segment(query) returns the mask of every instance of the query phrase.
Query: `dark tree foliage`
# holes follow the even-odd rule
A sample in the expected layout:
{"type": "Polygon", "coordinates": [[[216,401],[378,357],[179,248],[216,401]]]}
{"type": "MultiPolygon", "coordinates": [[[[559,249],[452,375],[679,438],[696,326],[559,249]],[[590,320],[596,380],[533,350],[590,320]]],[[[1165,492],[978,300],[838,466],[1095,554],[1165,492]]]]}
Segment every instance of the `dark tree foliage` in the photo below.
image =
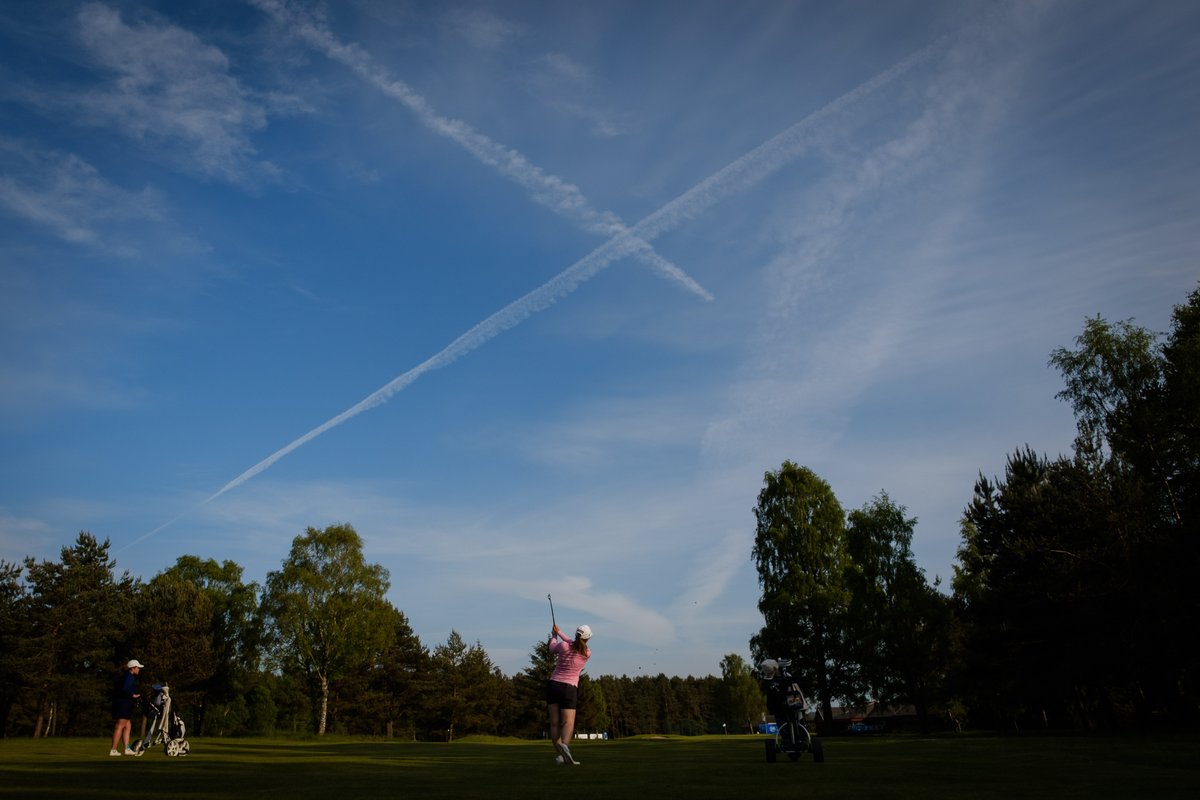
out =
{"type": "MultiPolygon", "coordinates": [[[[342,632],[357,643],[326,662],[327,685],[326,726],[336,733],[438,740],[481,733],[536,738],[546,735],[545,685],[554,665],[544,641],[535,645],[528,668],[509,679],[494,665],[480,642],[468,647],[456,632],[431,654],[416,636],[405,614],[381,598],[383,573],[357,559],[359,539],[347,525],[334,530],[310,531],[293,543],[292,554],[259,604],[257,585],[243,582],[239,565],[185,556],[145,584],[112,574],[116,563],[107,558],[108,545],[82,533],[75,547],[64,549],[62,563],[0,564],[0,695],[5,713],[4,735],[106,735],[111,729],[109,698],[116,667],[133,656],[146,663],[143,683],[168,682],[192,737],[262,734],[306,735],[321,729],[321,673],[300,655],[320,653],[321,643],[342,632]],[[279,611],[290,615],[287,623],[308,621],[310,641],[284,638],[279,611]],[[262,618],[273,623],[272,660],[259,665],[262,618]],[[340,612],[352,607],[372,634],[355,640],[355,629],[340,612]],[[309,615],[306,602],[318,603],[321,613],[309,615]],[[283,590],[309,593],[307,599],[283,590]]],[[[622,736],[655,733],[690,734],[722,731],[721,682],[718,678],[594,677],[582,674],[576,732],[622,736]]]]}
{"type": "Polygon", "coordinates": [[[1133,600],[1125,556],[1113,548],[1107,523],[1123,510],[1113,502],[1116,490],[1079,460],[1041,458],[1028,449],[1010,456],[1003,481],[997,484],[980,477],[975,497],[965,514],[955,589],[966,624],[965,667],[972,680],[970,703],[977,720],[1016,730],[1024,719],[1059,725],[1072,720],[1092,728],[1113,711],[1113,706],[1133,699],[1112,694],[1122,682],[1118,673],[1130,668],[1139,655],[1131,640],[1139,634],[1121,623],[1129,618],[1123,607],[1133,600]]]}
{"type": "Polygon", "coordinates": [[[207,628],[213,663],[211,671],[202,676],[195,676],[184,682],[177,676],[170,679],[188,691],[189,697],[178,696],[182,708],[190,700],[192,730],[199,736],[206,732],[207,712],[211,709],[222,718],[221,728],[227,728],[229,714],[241,717],[246,713],[223,707],[229,704],[244,707],[246,696],[254,689],[257,678],[263,630],[259,615],[258,584],[243,582],[243,568],[228,559],[219,565],[214,559],[203,560],[196,556],[184,555],[177,559],[176,564],[155,578],[178,580],[193,585],[203,596],[211,616],[207,628]]]}
{"type": "Polygon", "coordinates": [[[26,636],[18,642],[17,659],[25,677],[26,707],[33,709],[33,736],[51,735],[94,734],[112,725],[107,706],[115,667],[127,659],[126,645],[135,617],[132,609],[136,583],[126,574],[117,579],[113,572],[116,563],[108,558],[109,541],[99,542],[88,532],[80,532],[74,546],[62,549],[60,562],[25,560],[28,593],[20,609],[27,617],[26,636]]]}
{"type": "Polygon", "coordinates": [[[766,705],[760,682],[752,666],[748,664],[738,654],[727,654],[721,661],[721,682],[718,688],[718,712],[722,721],[722,732],[751,733],[759,722],[766,705]]]}
{"type": "Polygon", "coordinates": [[[606,732],[609,728],[610,724],[607,702],[603,689],[598,682],[584,673],[580,677],[579,692],[580,708],[578,708],[575,731],[590,734],[606,732]]]}
{"type": "MultiPolygon", "coordinates": [[[[430,656],[411,626],[405,613],[389,606],[393,633],[389,645],[379,655],[369,673],[367,698],[374,715],[382,721],[382,733],[389,738],[399,736],[409,739],[416,739],[420,719],[419,710],[422,694],[422,679],[429,671],[430,656]]],[[[364,710],[362,717],[373,716],[364,710]]]]}
{"type": "Polygon", "coordinates": [[[1065,389],[1058,396],[1072,404],[1079,427],[1073,457],[1039,458],[1028,448],[1010,457],[1003,480],[980,478],[965,516],[954,586],[963,626],[965,669],[958,682],[971,697],[972,714],[1012,728],[1022,724],[1069,724],[1089,728],[1161,721],[1195,722],[1200,706],[1197,651],[1186,634],[1200,625],[1197,596],[1188,590],[1200,560],[1197,511],[1200,461],[1200,289],[1174,310],[1172,329],[1166,339],[1125,321],[1112,325],[1100,318],[1088,319],[1074,349],[1058,348],[1050,359],[1064,376],[1065,389]]]}
{"type": "Polygon", "coordinates": [[[0,559],[0,736],[7,736],[10,713],[25,682],[20,656],[29,637],[26,615],[23,611],[25,594],[21,581],[22,568],[18,565],[0,559]]]}
{"type": "Polygon", "coordinates": [[[885,491],[861,508],[848,514],[846,587],[850,595],[848,641],[870,696],[884,704],[913,704],[923,733],[931,731],[930,709],[947,701],[946,678],[951,655],[950,601],[926,581],[923,571],[917,567],[910,547],[917,519],[906,517],[906,509],[894,503],[885,491]]]}
{"type": "Polygon", "coordinates": [[[513,678],[514,714],[512,725],[514,735],[530,738],[548,738],[548,715],[546,701],[546,684],[553,672],[556,657],[549,651],[548,640],[541,640],[534,647],[530,654],[528,665],[513,678]]]}
{"type": "Polygon", "coordinates": [[[428,677],[427,710],[431,716],[433,737],[452,741],[457,737],[473,734],[497,734],[500,724],[499,711],[508,705],[510,691],[505,680],[479,643],[468,647],[456,630],[451,632],[446,643],[435,647],[430,657],[430,673],[428,677]]]}
{"type": "Polygon", "coordinates": [[[196,719],[201,695],[196,689],[210,679],[220,667],[220,654],[215,646],[213,632],[213,601],[196,583],[164,572],[139,588],[131,611],[137,621],[131,637],[130,651],[146,665],[140,678],[147,684],[164,683],[171,687],[173,700],[181,714],[187,708],[189,719],[196,719]]]}

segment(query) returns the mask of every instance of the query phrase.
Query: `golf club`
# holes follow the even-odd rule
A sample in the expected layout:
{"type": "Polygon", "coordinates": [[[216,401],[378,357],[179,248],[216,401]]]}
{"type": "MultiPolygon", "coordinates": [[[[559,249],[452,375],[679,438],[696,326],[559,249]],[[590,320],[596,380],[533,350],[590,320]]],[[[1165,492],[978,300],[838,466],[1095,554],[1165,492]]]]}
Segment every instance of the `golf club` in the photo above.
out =
{"type": "Polygon", "coordinates": [[[547,596],[549,602],[552,615],[552,625],[557,628],[554,612],[552,599],[550,593],[548,593],[547,596]]]}

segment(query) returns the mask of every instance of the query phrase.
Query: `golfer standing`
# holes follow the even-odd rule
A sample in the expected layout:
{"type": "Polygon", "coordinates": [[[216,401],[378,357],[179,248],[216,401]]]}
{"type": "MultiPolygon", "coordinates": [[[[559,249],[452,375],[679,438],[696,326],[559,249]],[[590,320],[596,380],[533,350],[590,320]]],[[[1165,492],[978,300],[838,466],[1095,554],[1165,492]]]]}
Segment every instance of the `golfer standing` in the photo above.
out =
{"type": "Polygon", "coordinates": [[[123,740],[124,746],[124,755],[136,755],[129,745],[131,730],[131,720],[135,706],[136,699],[140,696],[137,692],[137,678],[143,665],[135,659],[129,661],[115,681],[112,703],[112,714],[114,721],[114,728],[110,756],[119,756],[123,753],[117,748],[123,740]]]}
{"type": "Polygon", "coordinates": [[[547,686],[547,698],[550,726],[550,737],[558,753],[556,763],[578,765],[571,755],[569,743],[573,735],[578,699],[578,683],[580,674],[590,656],[588,641],[593,633],[587,624],[577,627],[573,641],[567,639],[555,623],[549,642],[549,651],[556,656],[556,664],[547,686]]]}

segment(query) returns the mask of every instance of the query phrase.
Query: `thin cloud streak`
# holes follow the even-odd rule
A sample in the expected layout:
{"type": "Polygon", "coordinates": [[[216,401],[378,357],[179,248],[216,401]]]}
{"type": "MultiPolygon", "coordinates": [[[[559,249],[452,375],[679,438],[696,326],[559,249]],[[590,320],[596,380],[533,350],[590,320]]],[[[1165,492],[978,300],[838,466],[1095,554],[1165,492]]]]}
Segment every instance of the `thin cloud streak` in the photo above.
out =
{"type": "Polygon", "coordinates": [[[0,136],[0,168],[5,174],[0,175],[0,206],[21,218],[48,229],[57,237],[72,244],[101,248],[119,249],[117,245],[107,241],[102,232],[116,223],[128,221],[160,221],[159,196],[149,188],[133,194],[106,181],[95,167],[76,155],[47,150],[0,136]]]}
{"type": "MultiPolygon", "coordinates": [[[[560,215],[577,221],[586,231],[608,237],[630,236],[630,229],[613,213],[594,209],[577,187],[533,164],[520,152],[495,142],[463,121],[442,116],[420,95],[409,86],[373,64],[370,56],[357,45],[340,42],[331,32],[310,18],[306,19],[279,0],[250,0],[254,5],[286,25],[294,35],[328,57],[345,65],[362,78],[405,106],[430,130],[455,142],[482,163],[493,168],[530,192],[533,200],[560,215]]],[[[634,238],[628,253],[710,303],[714,297],[680,268],[654,251],[647,241],[634,238]]]]}
{"type": "MultiPolygon", "coordinates": [[[[493,338],[568,295],[617,259],[628,255],[652,239],[700,213],[731,193],[745,189],[783,167],[806,149],[806,136],[814,130],[816,125],[838,111],[886,85],[931,56],[937,44],[926,47],[805,118],[703,181],[642,220],[627,233],[616,236],[550,280],[478,323],[432,357],[396,378],[358,403],[295,440],[233,479],[199,505],[206,505],[266,470],[280,459],[327,431],[358,415],[387,401],[427,372],[450,364],[493,338]]],[[[137,540],[142,541],[171,524],[167,523],[137,540]]]]}

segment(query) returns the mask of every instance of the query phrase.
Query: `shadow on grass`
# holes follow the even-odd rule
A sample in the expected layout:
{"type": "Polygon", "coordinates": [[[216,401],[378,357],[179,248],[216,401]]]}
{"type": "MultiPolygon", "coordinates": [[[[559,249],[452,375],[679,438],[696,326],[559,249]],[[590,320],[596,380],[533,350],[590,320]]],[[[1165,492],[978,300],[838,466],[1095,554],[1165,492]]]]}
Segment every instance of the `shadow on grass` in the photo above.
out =
{"type": "Polygon", "coordinates": [[[359,798],[569,798],[580,800],[652,796],[655,800],[751,797],[756,798],[976,798],[1147,797],[1200,797],[1199,739],[995,738],[990,737],[827,739],[827,762],[766,762],[762,736],[717,736],[579,742],[571,747],[581,767],[557,766],[548,743],[510,740],[430,743],[343,739],[296,741],[273,739],[195,739],[188,757],[167,758],[160,749],[139,758],[108,758],[107,743],[95,739],[7,740],[0,742],[0,797],[51,798],[187,798],[280,797],[289,800],[359,798]]]}

